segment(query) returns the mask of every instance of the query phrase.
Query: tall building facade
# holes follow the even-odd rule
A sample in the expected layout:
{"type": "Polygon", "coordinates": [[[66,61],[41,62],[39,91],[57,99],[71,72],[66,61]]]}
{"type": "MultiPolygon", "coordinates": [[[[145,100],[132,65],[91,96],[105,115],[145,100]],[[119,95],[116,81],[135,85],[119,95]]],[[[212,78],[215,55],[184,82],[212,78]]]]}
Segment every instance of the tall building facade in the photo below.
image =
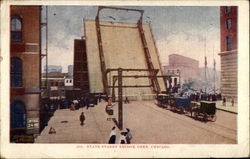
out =
{"type": "Polygon", "coordinates": [[[170,72],[176,74],[177,74],[180,76],[181,84],[185,83],[189,78],[194,78],[199,76],[199,62],[196,60],[191,58],[176,54],[173,54],[169,55],[169,65],[163,67],[164,72],[170,72]]]}
{"type": "Polygon", "coordinates": [[[86,43],[85,39],[75,39],[74,42],[74,58],[73,77],[73,85],[75,89],[76,94],[79,94],[75,96],[79,96],[79,97],[85,94],[90,92],[89,76],[88,67],[88,63],[86,51],[86,43]]]}
{"type": "Polygon", "coordinates": [[[221,6],[220,9],[220,18],[221,40],[221,51],[219,54],[221,58],[221,92],[222,96],[226,98],[227,101],[234,99],[235,103],[237,100],[237,56],[237,10],[237,6],[221,6]]]}
{"type": "Polygon", "coordinates": [[[10,97],[10,135],[11,139],[17,135],[38,134],[39,132],[39,114],[40,106],[39,108],[40,94],[40,77],[41,73],[40,46],[41,39],[40,32],[40,28],[41,6],[10,6],[11,13],[10,22],[11,23],[10,28],[10,65],[10,80],[11,78],[10,89],[11,94],[10,97]]]}
{"type": "Polygon", "coordinates": [[[73,77],[73,65],[68,65],[68,76],[73,77]]]}
{"type": "MultiPolygon", "coordinates": [[[[47,94],[50,99],[58,99],[65,98],[65,79],[67,75],[67,73],[53,72],[47,74],[47,79],[46,77],[46,73],[43,73],[42,76],[41,86],[44,88],[46,87],[46,78],[47,80],[47,94]]],[[[40,96],[43,98],[46,98],[46,96],[44,95],[40,96]]]]}

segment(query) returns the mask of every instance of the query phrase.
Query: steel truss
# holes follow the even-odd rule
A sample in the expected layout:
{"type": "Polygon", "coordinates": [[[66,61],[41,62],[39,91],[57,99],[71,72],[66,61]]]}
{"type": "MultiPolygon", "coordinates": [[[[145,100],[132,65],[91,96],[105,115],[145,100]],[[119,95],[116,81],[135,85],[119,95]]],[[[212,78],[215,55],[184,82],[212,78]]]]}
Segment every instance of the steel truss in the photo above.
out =
{"type": "MultiPolygon", "coordinates": [[[[149,87],[153,87],[153,85],[123,85],[123,78],[136,78],[134,79],[143,78],[148,78],[150,79],[155,78],[153,79],[160,78],[168,78],[172,77],[168,75],[162,76],[157,76],[157,74],[159,70],[157,69],[149,70],[151,69],[127,69],[120,68],[116,69],[108,69],[106,72],[106,74],[113,71],[117,71],[117,75],[112,76],[113,82],[112,86],[108,86],[108,88],[112,88],[112,99],[114,103],[116,98],[115,95],[115,88],[118,88],[118,121],[117,123],[120,130],[124,129],[123,128],[123,92],[123,88],[134,88],[149,87]],[[139,72],[143,71],[148,72],[152,75],[123,75],[123,72],[139,72]],[[115,86],[115,84],[118,80],[118,86],[115,86]]],[[[161,92],[156,92],[159,93],[161,92]]]]}

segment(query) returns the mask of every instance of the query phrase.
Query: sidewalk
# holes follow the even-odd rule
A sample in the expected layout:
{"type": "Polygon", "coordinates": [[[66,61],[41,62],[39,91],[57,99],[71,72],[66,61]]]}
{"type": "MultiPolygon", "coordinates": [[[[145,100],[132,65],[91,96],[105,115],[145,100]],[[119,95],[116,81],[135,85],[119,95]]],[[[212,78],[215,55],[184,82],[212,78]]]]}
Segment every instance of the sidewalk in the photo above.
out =
{"type": "Polygon", "coordinates": [[[233,113],[237,114],[238,112],[238,108],[237,103],[234,103],[234,106],[232,106],[231,102],[226,102],[225,106],[223,106],[223,102],[221,101],[216,101],[216,107],[217,109],[233,113]]]}
{"type": "MultiPolygon", "coordinates": [[[[41,133],[35,140],[36,143],[106,143],[108,142],[111,129],[115,125],[113,121],[108,121],[107,118],[108,116],[105,111],[105,107],[106,103],[102,102],[97,105],[98,106],[93,107],[89,107],[89,109],[83,108],[78,109],[80,110],[71,111],[68,109],[59,109],[55,111],[54,116],[50,120],[48,124],[41,133]],[[83,126],[80,125],[79,116],[83,111],[86,119],[83,126]],[[48,134],[50,127],[52,127],[56,130],[56,134],[48,134]]],[[[116,128],[118,139],[119,137],[120,129],[116,128]]]]}

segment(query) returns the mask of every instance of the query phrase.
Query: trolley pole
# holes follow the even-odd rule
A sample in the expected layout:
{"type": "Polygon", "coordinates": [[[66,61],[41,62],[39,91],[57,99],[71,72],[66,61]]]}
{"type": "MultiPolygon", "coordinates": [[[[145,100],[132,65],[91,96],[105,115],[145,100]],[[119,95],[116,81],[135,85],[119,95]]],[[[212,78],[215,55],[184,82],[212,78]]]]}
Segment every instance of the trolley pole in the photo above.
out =
{"type": "Polygon", "coordinates": [[[46,84],[46,89],[48,97],[50,98],[50,87],[48,83],[48,6],[46,6],[46,41],[45,45],[46,49],[46,79],[45,84],[46,82],[45,86],[46,84]]]}
{"type": "Polygon", "coordinates": [[[122,70],[120,67],[118,70],[118,102],[119,100],[118,107],[118,116],[119,122],[118,120],[119,129],[122,130],[123,128],[123,106],[122,91],[122,70]]]}

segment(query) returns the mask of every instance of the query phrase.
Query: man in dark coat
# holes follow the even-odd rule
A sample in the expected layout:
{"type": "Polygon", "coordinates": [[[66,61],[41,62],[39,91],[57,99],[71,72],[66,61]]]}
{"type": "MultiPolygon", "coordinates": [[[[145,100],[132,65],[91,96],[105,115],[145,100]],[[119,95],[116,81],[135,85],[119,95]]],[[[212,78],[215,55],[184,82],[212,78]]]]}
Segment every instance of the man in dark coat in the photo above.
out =
{"type": "Polygon", "coordinates": [[[83,127],[85,119],[84,112],[82,112],[80,116],[81,127],[82,125],[83,127]]]}
{"type": "Polygon", "coordinates": [[[116,129],[115,125],[112,129],[111,133],[110,134],[109,142],[107,143],[111,144],[115,144],[116,142],[116,132],[115,127],[116,129]]]}

